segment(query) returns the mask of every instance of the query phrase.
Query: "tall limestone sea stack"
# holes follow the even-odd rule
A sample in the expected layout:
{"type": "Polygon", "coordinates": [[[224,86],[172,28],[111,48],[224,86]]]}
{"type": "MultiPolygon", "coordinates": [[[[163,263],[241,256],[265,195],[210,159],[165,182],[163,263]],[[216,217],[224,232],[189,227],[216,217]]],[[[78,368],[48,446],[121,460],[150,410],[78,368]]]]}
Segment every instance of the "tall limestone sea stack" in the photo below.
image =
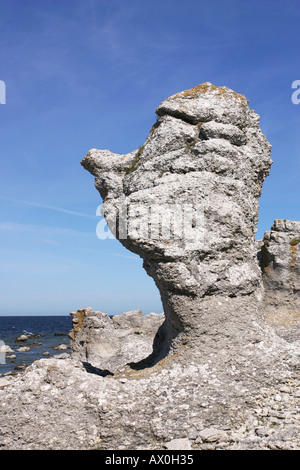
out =
{"type": "Polygon", "coordinates": [[[148,359],[149,366],[164,357],[175,353],[183,359],[188,352],[207,356],[213,354],[238,355],[258,343],[277,341],[272,332],[265,324],[262,312],[262,286],[261,273],[256,259],[255,236],[258,218],[258,203],[264,179],[268,174],[272,162],[270,158],[271,146],[260,130],[259,116],[250,109],[247,98],[226,87],[217,87],[208,82],[176,94],[162,102],[156,111],[158,118],[144,144],[141,148],[126,155],[119,155],[106,150],[91,149],[81,164],[95,176],[95,185],[103,199],[102,212],[111,228],[124,246],[142,257],[145,270],[154,280],[160,292],[166,319],[155,340],[153,354],[148,359]],[[163,226],[169,224],[169,233],[163,226]]]}

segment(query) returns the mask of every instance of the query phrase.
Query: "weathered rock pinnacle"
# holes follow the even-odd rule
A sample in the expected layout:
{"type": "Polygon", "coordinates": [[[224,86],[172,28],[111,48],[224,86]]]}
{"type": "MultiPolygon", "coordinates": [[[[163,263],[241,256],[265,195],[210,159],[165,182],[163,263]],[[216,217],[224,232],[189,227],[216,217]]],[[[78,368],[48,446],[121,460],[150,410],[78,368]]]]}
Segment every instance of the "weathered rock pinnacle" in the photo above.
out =
{"type": "Polygon", "coordinates": [[[275,328],[276,332],[289,341],[300,341],[300,260],[299,256],[300,236],[300,221],[295,221],[276,219],[270,231],[266,232],[263,239],[260,254],[260,259],[263,275],[265,310],[266,317],[269,324],[275,328]]]}
{"type": "Polygon", "coordinates": [[[270,158],[271,146],[260,130],[259,117],[249,106],[247,98],[226,87],[217,87],[207,82],[192,89],[175,94],[162,102],[156,111],[158,118],[141,148],[126,155],[119,155],[106,150],[91,149],[81,164],[95,176],[95,185],[103,199],[102,211],[111,229],[123,245],[143,258],[146,271],[154,280],[160,292],[166,319],[157,335],[151,360],[155,362],[165,356],[174,352],[191,350],[208,355],[220,351],[235,351],[271,338],[261,311],[262,290],[261,273],[256,259],[255,236],[258,217],[258,203],[264,179],[268,174],[272,162],[270,158]]]}

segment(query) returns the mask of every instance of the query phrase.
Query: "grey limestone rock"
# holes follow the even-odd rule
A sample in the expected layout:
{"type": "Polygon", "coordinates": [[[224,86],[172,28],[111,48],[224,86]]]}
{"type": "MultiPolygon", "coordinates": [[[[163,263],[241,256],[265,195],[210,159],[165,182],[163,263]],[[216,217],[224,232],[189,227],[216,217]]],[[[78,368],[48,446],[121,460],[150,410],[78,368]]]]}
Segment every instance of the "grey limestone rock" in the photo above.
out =
{"type": "Polygon", "coordinates": [[[226,441],[227,439],[227,435],[226,431],[221,430],[212,428],[207,428],[202,430],[199,434],[199,438],[204,442],[215,442],[226,441]]]}
{"type": "Polygon", "coordinates": [[[17,351],[20,352],[26,352],[30,351],[30,347],[26,346],[24,346],[22,347],[19,348],[15,350],[17,351]]]}
{"type": "MultiPolygon", "coordinates": [[[[109,450],[188,449],[194,450],[223,448],[234,449],[300,449],[299,419],[300,413],[299,375],[288,376],[279,383],[273,377],[273,385],[262,387],[259,377],[254,387],[248,387],[245,378],[246,371],[239,371],[225,364],[223,374],[217,370],[213,360],[184,366],[174,363],[170,366],[154,367],[151,373],[132,372],[126,377],[110,376],[104,377],[87,371],[81,363],[69,357],[61,358],[57,357],[37,360],[23,372],[0,383],[0,445],[3,450],[105,449],[109,450]]],[[[248,373],[254,373],[249,357],[248,373]]]]}
{"type": "Polygon", "coordinates": [[[92,310],[90,307],[84,309],[80,309],[75,312],[71,312],[73,328],[69,334],[71,341],[71,354],[74,359],[83,361],[100,370],[112,373],[116,372],[119,368],[130,362],[141,360],[151,354],[154,337],[164,320],[164,314],[151,313],[147,315],[142,315],[142,310],[135,310],[111,317],[105,313],[92,310]]]}
{"type": "Polygon", "coordinates": [[[28,336],[24,335],[20,335],[20,336],[16,338],[16,342],[27,342],[28,338],[28,336]]]}
{"type": "Polygon", "coordinates": [[[181,438],[183,439],[174,439],[165,445],[168,450],[190,450],[192,449],[190,441],[186,438],[181,438]]]}
{"type": "Polygon", "coordinates": [[[276,339],[265,323],[262,313],[262,299],[263,291],[261,273],[257,262],[255,236],[258,217],[258,202],[264,180],[271,166],[271,146],[260,130],[259,116],[249,108],[248,99],[226,87],[217,87],[207,82],[192,89],[175,94],[162,102],[156,111],[158,117],[143,146],[138,150],[125,155],[118,155],[106,150],[91,149],[81,164],[95,176],[95,184],[103,200],[102,211],[111,229],[123,245],[143,258],[143,265],[149,275],[153,277],[160,292],[166,320],[155,338],[152,356],[148,358],[148,363],[153,364],[169,354],[178,354],[182,359],[190,349],[202,355],[219,354],[221,350],[233,355],[244,354],[250,344],[271,343],[277,348],[276,339]]]}
{"type": "Polygon", "coordinates": [[[276,219],[270,231],[266,232],[262,241],[259,255],[263,278],[264,289],[265,311],[268,324],[274,327],[277,333],[289,341],[300,341],[300,260],[299,256],[300,232],[300,222],[286,220],[276,219]]]}

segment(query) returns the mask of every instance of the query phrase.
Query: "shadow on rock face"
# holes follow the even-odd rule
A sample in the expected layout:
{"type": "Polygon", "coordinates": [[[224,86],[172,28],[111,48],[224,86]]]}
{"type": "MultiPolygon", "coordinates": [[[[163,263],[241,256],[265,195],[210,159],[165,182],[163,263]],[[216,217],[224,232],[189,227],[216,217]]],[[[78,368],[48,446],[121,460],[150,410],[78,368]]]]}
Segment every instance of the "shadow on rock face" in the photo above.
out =
{"type": "Polygon", "coordinates": [[[93,374],[98,375],[103,377],[110,376],[114,376],[114,375],[111,371],[107,370],[100,369],[96,367],[95,367],[90,364],[86,362],[82,362],[83,366],[87,372],[93,374]]]}
{"type": "Polygon", "coordinates": [[[159,327],[159,328],[154,338],[153,345],[153,350],[151,354],[145,358],[139,361],[135,362],[130,362],[127,364],[131,369],[136,370],[141,370],[146,369],[152,367],[162,360],[169,352],[169,347],[165,347],[170,343],[166,340],[166,336],[168,332],[166,325],[166,321],[159,327]]]}

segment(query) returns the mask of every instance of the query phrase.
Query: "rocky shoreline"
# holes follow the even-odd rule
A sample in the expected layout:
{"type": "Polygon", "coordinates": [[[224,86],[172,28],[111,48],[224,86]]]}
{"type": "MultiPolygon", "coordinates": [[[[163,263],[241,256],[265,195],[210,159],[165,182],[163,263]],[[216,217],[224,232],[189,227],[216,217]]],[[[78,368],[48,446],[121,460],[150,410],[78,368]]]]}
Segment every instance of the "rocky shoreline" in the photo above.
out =
{"type": "MultiPolygon", "coordinates": [[[[95,346],[95,337],[103,347],[103,339],[112,334],[111,326],[115,325],[114,339],[119,338],[118,360],[121,364],[121,352],[124,345],[130,345],[130,339],[139,326],[140,351],[151,352],[151,338],[163,320],[163,313],[141,317],[141,311],[125,312],[114,323],[106,314],[87,308],[71,314],[73,319],[73,328],[70,333],[71,341],[71,354],[62,353],[54,357],[37,360],[18,375],[2,377],[0,381],[0,422],[1,430],[0,449],[55,449],[158,450],[165,449],[188,450],[289,450],[300,449],[300,375],[298,366],[291,364],[289,372],[270,378],[263,384],[259,379],[259,374],[266,375],[267,371],[247,370],[248,376],[243,376],[237,366],[223,359],[223,371],[217,367],[219,360],[215,357],[203,359],[190,356],[188,364],[182,364],[176,357],[163,361],[150,368],[117,367],[113,355],[109,358],[102,347],[103,363],[99,356],[93,356],[92,364],[86,362],[86,350],[95,346]],[[96,327],[90,336],[85,335],[91,325],[96,323],[98,318],[98,324],[108,323],[108,329],[100,328],[102,339],[96,327]],[[147,323],[147,333],[141,331],[147,323]]],[[[133,347],[130,355],[125,357],[130,360],[135,357],[133,347]]],[[[239,366],[244,370],[247,364],[242,361],[239,366]]]]}
{"type": "Polygon", "coordinates": [[[64,316],[62,321],[59,317],[28,317],[2,317],[0,320],[1,327],[0,356],[0,378],[20,373],[26,369],[31,363],[40,358],[53,356],[69,349],[70,338],[68,336],[72,323],[68,316],[64,316]],[[28,327],[28,332],[24,327],[28,327]],[[58,330],[54,329],[58,326],[58,330]]]}

